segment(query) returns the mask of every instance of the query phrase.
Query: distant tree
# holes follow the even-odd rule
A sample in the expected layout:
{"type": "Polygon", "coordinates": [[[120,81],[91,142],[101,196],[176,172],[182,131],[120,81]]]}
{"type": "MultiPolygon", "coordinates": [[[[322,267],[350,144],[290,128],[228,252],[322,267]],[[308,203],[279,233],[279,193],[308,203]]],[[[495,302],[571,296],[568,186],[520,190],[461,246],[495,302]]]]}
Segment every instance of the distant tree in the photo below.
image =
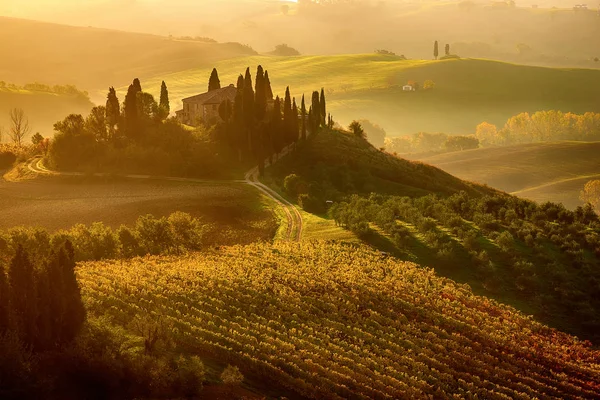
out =
{"type": "Polygon", "coordinates": [[[85,122],[85,128],[89,133],[93,135],[97,142],[107,141],[109,138],[107,127],[106,116],[106,108],[103,106],[97,106],[92,109],[85,122]]]}
{"type": "Polygon", "coordinates": [[[213,68],[209,80],[208,91],[210,92],[211,91],[220,89],[221,87],[220,81],[217,70],[216,68],[213,68]]]}
{"type": "Polygon", "coordinates": [[[439,55],[439,46],[438,41],[435,41],[434,43],[434,47],[433,54],[435,59],[437,60],[439,55]]]}
{"type": "Polygon", "coordinates": [[[445,47],[445,54],[446,56],[450,55],[450,44],[446,44],[445,47]]]}
{"type": "Polygon", "coordinates": [[[170,113],[170,108],[169,95],[167,87],[165,81],[162,81],[159,105],[159,111],[161,119],[162,120],[164,120],[170,113]]]}
{"type": "Polygon", "coordinates": [[[305,102],[305,98],[304,94],[303,94],[301,102],[301,136],[302,140],[306,140],[306,133],[307,131],[306,126],[306,122],[307,112],[305,102]]]}
{"type": "Polygon", "coordinates": [[[120,116],[120,105],[114,87],[110,87],[109,92],[107,96],[106,107],[106,122],[108,127],[108,131],[110,139],[114,139],[116,130],[116,127],[119,122],[120,116]]]}
{"type": "Polygon", "coordinates": [[[291,47],[286,44],[280,44],[275,47],[275,50],[270,53],[271,54],[277,56],[298,56],[302,54],[296,49],[291,47]]]}
{"type": "Polygon", "coordinates": [[[449,136],[445,142],[445,146],[446,150],[451,151],[459,151],[471,149],[475,149],[479,147],[479,141],[476,137],[472,136],[449,136]]]}
{"type": "Polygon", "coordinates": [[[436,84],[435,83],[433,80],[426,80],[423,85],[423,89],[426,90],[434,89],[436,84]]]}
{"type": "Polygon", "coordinates": [[[11,139],[16,146],[21,147],[24,138],[30,131],[29,121],[22,108],[12,108],[9,113],[10,124],[9,131],[9,135],[11,139]]]}
{"type": "Polygon", "coordinates": [[[476,131],[476,136],[482,146],[487,146],[495,144],[498,144],[498,131],[496,126],[491,124],[487,122],[483,122],[477,126],[476,131]]]}
{"type": "Polygon", "coordinates": [[[366,139],[366,135],[364,130],[361,125],[360,122],[356,121],[352,121],[349,127],[350,132],[356,136],[361,138],[366,139]]]}
{"type": "Polygon", "coordinates": [[[600,180],[591,180],[586,183],[580,195],[580,199],[586,203],[591,204],[594,209],[597,213],[600,213],[600,180]]]}
{"type": "Polygon", "coordinates": [[[321,115],[321,124],[324,128],[326,125],[326,119],[327,115],[326,102],[324,88],[321,89],[321,90],[319,103],[321,115]]]}
{"type": "Polygon", "coordinates": [[[32,144],[33,144],[37,146],[44,140],[44,137],[38,132],[36,132],[32,137],[32,144]]]}

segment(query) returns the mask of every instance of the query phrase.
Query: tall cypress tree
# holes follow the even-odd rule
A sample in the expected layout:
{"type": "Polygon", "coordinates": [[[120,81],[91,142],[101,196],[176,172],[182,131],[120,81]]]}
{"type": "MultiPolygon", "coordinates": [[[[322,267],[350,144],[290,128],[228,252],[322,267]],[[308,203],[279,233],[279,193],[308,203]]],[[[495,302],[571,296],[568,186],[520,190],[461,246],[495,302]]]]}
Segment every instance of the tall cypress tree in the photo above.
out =
{"type": "Polygon", "coordinates": [[[138,93],[141,93],[141,86],[139,80],[136,78],[133,83],[129,86],[128,91],[123,104],[123,116],[125,124],[125,128],[127,136],[134,138],[138,136],[139,134],[140,125],[137,100],[138,98],[138,93]]]}
{"type": "Polygon", "coordinates": [[[284,135],[284,131],[282,128],[282,120],[281,101],[278,95],[275,99],[271,115],[270,127],[271,135],[270,134],[273,151],[277,154],[281,152],[284,146],[285,139],[284,135]]]}
{"type": "Polygon", "coordinates": [[[305,98],[304,94],[303,94],[301,102],[301,136],[302,140],[306,139],[306,130],[307,132],[306,125],[306,120],[307,112],[305,102],[305,98]]]}
{"type": "Polygon", "coordinates": [[[170,113],[170,108],[169,95],[167,87],[165,81],[162,81],[159,105],[160,109],[166,114],[165,117],[169,115],[170,113]]]}
{"type": "Polygon", "coordinates": [[[263,69],[261,65],[257,66],[257,71],[255,83],[255,102],[254,104],[255,108],[256,120],[260,122],[264,120],[266,113],[267,101],[266,86],[265,77],[263,69]]]}
{"type": "Polygon", "coordinates": [[[114,87],[110,87],[107,97],[106,107],[105,112],[106,120],[108,127],[109,132],[109,136],[111,140],[115,138],[116,127],[119,122],[120,116],[120,106],[118,98],[115,91],[114,87]]]}
{"type": "Polygon", "coordinates": [[[213,68],[209,79],[208,92],[219,89],[221,88],[220,81],[217,70],[216,68],[213,68]]]}
{"type": "Polygon", "coordinates": [[[295,98],[293,98],[292,103],[292,113],[291,130],[292,134],[291,137],[293,142],[295,143],[298,141],[299,135],[299,129],[298,112],[298,108],[296,103],[295,98]]]}
{"type": "Polygon", "coordinates": [[[26,252],[20,244],[15,255],[11,261],[9,268],[10,298],[14,319],[14,326],[19,337],[25,345],[34,345],[36,336],[37,306],[37,300],[35,291],[34,268],[26,252]]]}
{"type": "Polygon", "coordinates": [[[286,89],[284,101],[283,112],[283,129],[285,141],[285,145],[291,144],[293,141],[293,132],[292,109],[292,102],[289,87],[289,85],[286,89]]]}
{"type": "Polygon", "coordinates": [[[267,103],[273,100],[273,93],[269,76],[268,71],[265,71],[265,91],[267,103]]]}
{"type": "Polygon", "coordinates": [[[326,111],[326,101],[325,97],[324,88],[322,88],[321,91],[320,95],[320,99],[319,106],[320,104],[321,122],[322,126],[325,127],[326,125],[327,112],[326,111]]]}
{"type": "Polygon", "coordinates": [[[314,91],[312,95],[312,102],[311,106],[312,110],[313,122],[311,129],[312,133],[315,133],[320,125],[321,127],[321,115],[320,96],[318,91],[314,91]]]}
{"type": "Polygon", "coordinates": [[[438,41],[435,41],[434,44],[434,49],[433,51],[434,57],[437,61],[439,54],[439,46],[438,41]]]}
{"type": "Polygon", "coordinates": [[[247,68],[244,80],[243,103],[244,125],[248,145],[247,147],[249,152],[251,153],[255,151],[253,142],[255,114],[254,105],[254,94],[251,75],[250,74],[250,70],[251,69],[247,68]]]}
{"type": "Polygon", "coordinates": [[[244,76],[240,74],[238,77],[237,82],[236,88],[238,93],[243,93],[244,85],[244,76]]]}
{"type": "Polygon", "coordinates": [[[310,130],[311,134],[313,134],[315,133],[314,128],[314,123],[313,110],[312,106],[310,106],[308,114],[308,126],[310,130]]]}
{"type": "Polygon", "coordinates": [[[450,46],[451,45],[447,44],[445,46],[445,54],[446,56],[450,55],[450,46]]]}
{"type": "Polygon", "coordinates": [[[55,339],[55,327],[53,323],[53,318],[51,305],[50,301],[51,297],[51,293],[49,275],[47,270],[40,270],[36,275],[36,291],[37,297],[36,302],[38,311],[36,325],[36,338],[34,346],[37,350],[45,350],[53,348],[57,343],[55,339]]]}

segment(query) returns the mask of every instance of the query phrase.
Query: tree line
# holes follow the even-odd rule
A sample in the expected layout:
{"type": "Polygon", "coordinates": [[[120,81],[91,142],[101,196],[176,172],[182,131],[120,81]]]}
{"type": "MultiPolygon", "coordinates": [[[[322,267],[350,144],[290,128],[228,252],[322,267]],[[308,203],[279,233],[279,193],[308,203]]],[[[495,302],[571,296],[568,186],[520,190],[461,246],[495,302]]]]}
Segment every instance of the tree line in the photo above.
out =
{"type": "MultiPolygon", "coordinates": [[[[312,93],[310,106],[308,110],[304,94],[298,107],[296,99],[291,97],[289,85],[286,89],[284,97],[274,96],[268,71],[259,65],[253,82],[249,66],[246,70],[244,75],[240,74],[236,83],[237,92],[234,101],[224,100],[219,107],[219,115],[222,121],[219,127],[223,140],[237,153],[239,161],[250,160],[258,163],[260,173],[264,173],[264,160],[269,159],[270,161],[286,147],[306,138],[309,134],[317,132],[319,128],[332,125],[332,118],[327,113],[326,99],[324,89],[312,93]]],[[[218,72],[214,68],[209,81],[209,91],[220,87],[218,72]]]]}

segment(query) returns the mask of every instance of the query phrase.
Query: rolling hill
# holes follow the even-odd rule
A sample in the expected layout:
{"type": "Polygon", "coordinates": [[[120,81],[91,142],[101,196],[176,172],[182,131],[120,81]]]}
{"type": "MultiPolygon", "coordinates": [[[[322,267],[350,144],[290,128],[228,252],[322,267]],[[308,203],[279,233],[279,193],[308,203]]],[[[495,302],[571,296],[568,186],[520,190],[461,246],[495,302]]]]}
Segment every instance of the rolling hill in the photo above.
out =
{"type": "Polygon", "coordinates": [[[103,100],[107,87],[124,85],[136,77],[143,78],[211,64],[218,60],[252,54],[253,50],[238,44],[220,44],[211,42],[174,40],[166,37],[102,29],[77,27],[17,19],[0,17],[0,35],[11,40],[0,40],[0,52],[3,56],[0,68],[0,76],[4,81],[20,84],[39,82],[46,84],[71,84],[88,91],[103,89],[102,95],[93,100],[103,100]]]}
{"type": "Polygon", "coordinates": [[[467,288],[437,276],[430,270],[382,256],[362,246],[322,242],[297,244],[285,243],[231,247],[178,258],[139,258],[128,263],[107,261],[80,264],[78,277],[88,311],[92,316],[107,318],[112,324],[126,326],[133,319],[148,315],[167,327],[181,351],[200,355],[207,366],[209,378],[215,379],[227,363],[238,366],[247,378],[244,383],[248,388],[268,387],[273,397],[291,393],[304,398],[350,399],[435,398],[469,397],[476,394],[478,398],[597,398],[600,388],[597,350],[590,349],[588,344],[535,322],[511,308],[474,294],[467,288]]]}
{"type": "Polygon", "coordinates": [[[420,161],[430,164],[462,179],[486,184],[521,197],[541,202],[549,201],[562,203],[571,210],[583,204],[578,195],[587,181],[600,178],[600,166],[598,162],[598,154],[600,150],[600,142],[557,142],[555,143],[540,143],[491,148],[487,148],[448,153],[424,158],[420,161]]]}
{"type": "MultiPolygon", "coordinates": [[[[303,93],[310,97],[311,92],[325,86],[330,111],[336,120],[345,125],[354,119],[366,118],[381,125],[390,136],[419,132],[473,133],[478,124],[485,121],[502,126],[508,118],[521,112],[554,109],[573,112],[600,111],[600,70],[560,69],[526,66],[479,59],[470,59],[435,61],[405,60],[390,55],[359,55],[279,57],[257,56],[227,60],[214,63],[219,72],[222,84],[235,83],[239,74],[249,66],[253,69],[260,64],[270,72],[274,93],[282,96],[287,85],[298,102],[303,93]],[[421,85],[427,80],[434,80],[435,89],[404,93],[402,86],[410,80],[418,81],[421,85]]],[[[164,79],[169,87],[173,109],[181,106],[181,99],[204,91],[213,65],[169,74],[163,74],[142,82],[144,89],[156,95],[160,93],[160,84],[164,79]]]]}
{"type": "MultiPolygon", "coordinates": [[[[35,90],[27,90],[22,88],[12,89],[0,87],[0,128],[3,127],[7,131],[10,126],[9,111],[14,108],[22,108],[28,118],[31,129],[30,135],[40,132],[45,137],[51,137],[53,134],[53,124],[61,120],[66,116],[73,113],[80,113],[84,115],[88,114],[93,105],[89,98],[82,94],[62,94],[45,91],[35,90]]],[[[7,143],[10,139],[6,132],[1,140],[7,143]]],[[[26,142],[29,142],[29,138],[26,138],[26,142]]]]}

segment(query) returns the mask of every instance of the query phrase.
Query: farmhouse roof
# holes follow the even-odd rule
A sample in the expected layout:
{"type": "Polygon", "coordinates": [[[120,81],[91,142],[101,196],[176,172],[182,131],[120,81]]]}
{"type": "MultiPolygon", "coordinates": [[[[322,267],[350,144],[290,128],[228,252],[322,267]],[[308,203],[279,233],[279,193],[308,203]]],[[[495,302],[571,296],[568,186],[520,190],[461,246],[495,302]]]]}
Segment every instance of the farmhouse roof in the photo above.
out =
{"type": "Polygon", "coordinates": [[[216,104],[221,104],[224,100],[229,100],[233,102],[237,93],[236,87],[232,84],[224,88],[218,89],[194,96],[183,99],[183,102],[196,103],[205,105],[216,104]]]}

